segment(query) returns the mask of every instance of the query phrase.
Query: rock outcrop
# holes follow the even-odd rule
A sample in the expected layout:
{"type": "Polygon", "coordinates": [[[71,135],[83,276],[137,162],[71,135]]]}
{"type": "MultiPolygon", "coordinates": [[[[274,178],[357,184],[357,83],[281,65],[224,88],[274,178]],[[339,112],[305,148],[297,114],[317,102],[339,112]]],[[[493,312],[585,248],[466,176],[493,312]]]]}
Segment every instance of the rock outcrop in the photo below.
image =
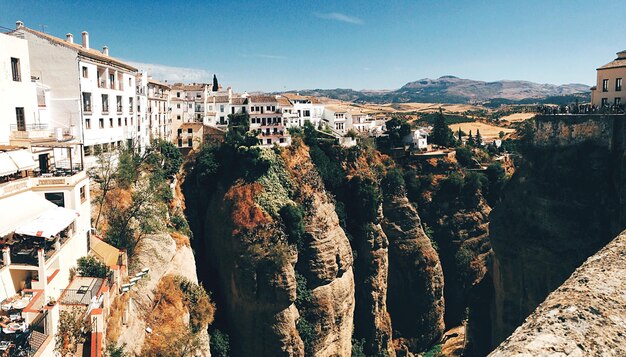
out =
{"type": "Polygon", "coordinates": [[[626,310],[624,306],[626,286],[626,232],[622,232],[617,238],[591,257],[580,267],[530,315],[522,325],[489,356],[541,356],[545,355],[564,356],[626,356],[626,310]]]}
{"type": "MultiPolygon", "coordinates": [[[[194,255],[190,246],[178,246],[168,233],[144,235],[135,251],[133,265],[142,268],[146,267],[150,268],[150,273],[140,280],[135,288],[131,289],[128,307],[124,308],[128,310],[127,323],[121,326],[117,341],[119,345],[125,344],[128,351],[140,356],[146,335],[146,327],[156,328],[150,324],[152,311],[155,303],[154,298],[155,289],[163,277],[172,274],[181,276],[195,283],[198,282],[194,255]]],[[[204,356],[210,356],[208,332],[200,332],[201,337],[204,341],[203,346],[198,353],[204,356]]],[[[181,326],[181,332],[187,326],[181,326]]],[[[181,310],[181,314],[189,314],[181,310]]]]}
{"type": "Polygon", "coordinates": [[[383,203],[384,218],[381,225],[389,241],[389,283],[387,304],[393,325],[393,329],[398,331],[408,343],[411,351],[421,351],[428,347],[442,336],[444,329],[443,315],[444,311],[443,286],[444,282],[442,269],[436,252],[432,247],[430,239],[425,235],[417,212],[410,202],[404,197],[396,197],[383,203]]]}
{"type": "Polygon", "coordinates": [[[524,149],[524,160],[506,188],[502,202],[492,211],[490,227],[491,241],[494,252],[493,274],[494,298],[492,346],[500,343],[553,291],[558,287],[589,257],[610,241],[624,227],[623,156],[623,117],[588,116],[555,116],[537,117],[528,138],[529,145],[524,149]]]}

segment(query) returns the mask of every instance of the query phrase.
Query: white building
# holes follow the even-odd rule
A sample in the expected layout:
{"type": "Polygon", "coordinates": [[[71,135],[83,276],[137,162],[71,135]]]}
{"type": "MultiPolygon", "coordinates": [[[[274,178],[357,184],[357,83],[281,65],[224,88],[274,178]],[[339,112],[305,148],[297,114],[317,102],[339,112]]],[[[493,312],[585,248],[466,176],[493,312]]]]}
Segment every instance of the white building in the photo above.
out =
{"type": "Polygon", "coordinates": [[[135,114],[134,110],[135,84],[137,69],[126,63],[109,56],[109,50],[106,46],[100,51],[90,48],[88,32],[82,32],[82,44],[74,43],[73,34],[67,34],[65,40],[26,27],[18,20],[15,30],[8,34],[25,39],[28,43],[32,76],[39,78],[42,85],[49,89],[50,126],[55,132],[60,130],[66,135],[75,136],[85,144],[86,165],[92,165],[96,162],[93,155],[128,143],[135,138],[135,114]]]}
{"type": "MultiPolygon", "coordinates": [[[[250,130],[257,130],[259,142],[263,146],[271,146],[275,144],[282,146],[290,145],[291,138],[286,127],[283,122],[283,114],[280,108],[277,97],[272,95],[251,95],[246,98],[242,98],[248,109],[242,107],[241,111],[236,113],[242,113],[249,112],[250,118],[250,130]]],[[[238,110],[233,105],[231,111],[238,110]]]]}
{"type": "Polygon", "coordinates": [[[47,114],[47,107],[49,103],[46,96],[46,88],[38,84],[37,79],[31,78],[31,73],[28,44],[25,40],[0,33],[0,144],[8,145],[11,140],[22,140],[32,138],[48,138],[52,133],[49,126],[49,118],[47,114]]]}
{"type": "Polygon", "coordinates": [[[140,153],[144,153],[145,149],[150,146],[150,122],[148,114],[148,74],[145,72],[141,72],[136,75],[135,103],[136,101],[136,139],[135,144],[140,153]]]}
{"type": "Polygon", "coordinates": [[[149,78],[147,90],[148,90],[148,123],[150,130],[150,141],[160,139],[169,141],[172,136],[172,125],[170,99],[170,90],[171,88],[168,84],[149,78]]]}
{"type": "Polygon", "coordinates": [[[297,114],[298,118],[297,126],[302,127],[306,122],[310,122],[317,128],[322,120],[324,111],[324,105],[318,99],[314,97],[302,96],[298,94],[283,94],[293,105],[293,112],[297,114]]]}

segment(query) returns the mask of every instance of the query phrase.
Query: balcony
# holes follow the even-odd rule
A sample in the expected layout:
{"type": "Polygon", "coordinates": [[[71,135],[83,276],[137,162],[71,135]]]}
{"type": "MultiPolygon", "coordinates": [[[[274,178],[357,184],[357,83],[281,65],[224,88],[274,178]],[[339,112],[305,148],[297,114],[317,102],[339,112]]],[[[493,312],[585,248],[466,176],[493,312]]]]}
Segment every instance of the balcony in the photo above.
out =
{"type": "Polygon", "coordinates": [[[35,139],[46,138],[50,137],[51,133],[48,124],[32,124],[21,126],[10,124],[11,139],[35,139]]]}

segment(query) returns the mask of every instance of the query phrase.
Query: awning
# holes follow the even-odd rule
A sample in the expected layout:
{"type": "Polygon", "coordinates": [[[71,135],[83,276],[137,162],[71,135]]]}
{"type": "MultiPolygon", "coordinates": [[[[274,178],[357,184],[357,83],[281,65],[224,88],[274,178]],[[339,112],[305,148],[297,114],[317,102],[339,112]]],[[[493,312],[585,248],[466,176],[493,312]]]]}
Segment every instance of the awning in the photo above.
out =
{"type": "Polygon", "coordinates": [[[92,235],[90,242],[91,247],[91,251],[99,260],[103,262],[109,267],[113,266],[118,265],[118,262],[120,254],[119,250],[113,246],[92,235]]]}
{"type": "Polygon", "coordinates": [[[14,231],[19,226],[38,217],[46,211],[57,206],[53,203],[47,200],[42,196],[32,192],[28,191],[22,193],[7,197],[0,200],[0,237],[14,231]]]}
{"type": "Polygon", "coordinates": [[[67,228],[79,215],[77,211],[70,209],[55,206],[54,208],[50,208],[38,217],[30,221],[19,226],[15,231],[16,234],[47,238],[52,237],[67,228]]]}
{"type": "Polygon", "coordinates": [[[32,152],[25,150],[18,150],[14,151],[10,151],[6,152],[10,157],[18,168],[21,170],[29,170],[34,169],[38,166],[33,159],[32,152]]]}
{"type": "Polygon", "coordinates": [[[11,159],[7,153],[1,152],[0,153],[0,176],[5,176],[13,174],[19,171],[18,168],[11,159]]]}

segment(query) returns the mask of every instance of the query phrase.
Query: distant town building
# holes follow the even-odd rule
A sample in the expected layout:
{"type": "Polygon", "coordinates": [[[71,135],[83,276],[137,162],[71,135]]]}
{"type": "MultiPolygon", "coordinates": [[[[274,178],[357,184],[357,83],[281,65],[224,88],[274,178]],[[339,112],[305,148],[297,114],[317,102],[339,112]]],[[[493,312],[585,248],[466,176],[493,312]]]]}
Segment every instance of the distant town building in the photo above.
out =
{"type": "Polygon", "coordinates": [[[171,87],[167,84],[151,78],[148,79],[147,91],[148,107],[148,122],[150,133],[150,140],[165,140],[169,141],[172,135],[172,124],[170,102],[170,91],[171,87]]]}
{"type": "Polygon", "coordinates": [[[624,86],[624,79],[626,79],[626,50],[617,53],[617,58],[610,62],[598,68],[597,69],[597,81],[596,86],[592,87],[592,104],[598,107],[614,105],[623,105],[626,101],[626,95],[624,86]]]}

